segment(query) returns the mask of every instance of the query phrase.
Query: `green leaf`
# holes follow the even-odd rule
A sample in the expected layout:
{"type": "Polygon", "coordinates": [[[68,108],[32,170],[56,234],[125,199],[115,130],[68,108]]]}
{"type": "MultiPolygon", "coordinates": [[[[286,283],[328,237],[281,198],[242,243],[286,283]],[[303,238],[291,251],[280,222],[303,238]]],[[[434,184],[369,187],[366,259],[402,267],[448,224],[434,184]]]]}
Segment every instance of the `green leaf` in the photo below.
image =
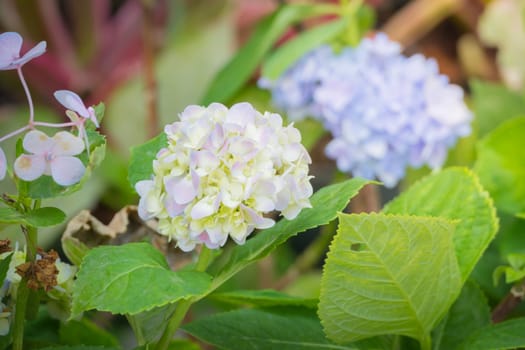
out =
{"type": "Polygon", "coordinates": [[[150,179],[153,173],[153,162],[159,150],[167,146],[167,135],[163,132],[154,138],[141,145],[131,148],[131,154],[128,177],[130,183],[133,188],[138,181],[150,179]]]}
{"type": "Polygon", "coordinates": [[[73,290],[72,318],[87,310],[94,309],[110,312],[116,314],[128,314],[132,315],[184,299],[200,295],[208,289],[210,284],[210,277],[205,273],[193,271],[184,271],[174,272],[170,270],[163,255],[148,243],[132,243],[121,246],[103,246],[90,250],[81,264],[73,290]]]}
{"type": "Polygon", "coordinates": [[[42,348],[39,350],[122,350],[118,347],[95,346],[85,345],[75,345],[71,346],[68,345],[64,346],[54,346],[42,348]]]}
{"type": "Polygon", "coordinates": [[[525,347],[525,318],[518,318],[488,326],[478,330],[466,339],[458,349],[459,350],[469,350],[473,349],[480,350],[495,350],[512,349],[525,347]]]}
{"type": "Polygon", "coordinates": [[[465,281],[485,250],[496,234],[498,226],[498,222],[492,200],[480,185],[476,175],[466,168],[454,168],[446,169],[436,174],[425,177],[389,203],[383,209],[383,213],[429,216],[436,216],[459,221],[453,240],[463,281],[465,281]]]}
{"type": "Polygon", "coordinates": [[[474,167],[475,171],[478,175],[481,183],[493,197],[497,207],[501,210],[512,214],[516,214],[525,210],[525,167],[525,127],[525,117],[511,119],[502,124],[496,129],[490,133],[482,140],[478,143],[478,158],[474,167]]]}
{"type": "Polygon", "coordinates": [[[110,333],[104,330],[92,322],[85,318],[84,318],[79,321],[73,320],[66,323],[61,323],[59,331],[60,343],[66,345],[93,345],[114,347],[118,347],[118,340],[110,333]]]}
{"type": "Polygon", "coordinates": [[[520,116],[525,116],[525,99],[519,94],[510,90],[502,85],[476,80],[469,82],[472,90],[473,107],[478,125],[478,135],[483,136],[495,128],[500,124],[508,119],[520,116]]]}
{"type": "Polygon", "coordinates": [[[525,254],[521,253],[512,253],[507,255],[507,259],[510,265],[511,266],[498,266],[494,271],[493,275],[494,285],[497,285],[499,280],[504,273],[505,277],[505,282],[508,284],[513,283],[525,278],[525,254]]]}
{"type": "Polygon", "coordinates": [[[66,216],[60,209],[52,207],[46,207],[33,210],[25,214],[19,212],[13,208],[5,207],[0,209],[0,223],[29,225],[36,227],[43,227],[56,225],[61,223],[65,220],[66,216]]]}
{"type": "Polygon", "coordinates": [[[327,336],[335,342],[344,343],[379,335],[388,334],[405,335],[419,340],[423,348],[430,343],[430,332],[452,304],[461,291],[461,276],[459,271],[452,241],[456,223],[450,220],[439,218],[374,214],[363,214],[357,215],[339,214],[339,226],[338,231],[330,247],[323,274],[319,307],[319,315],[327,336]]]}
{"type": "Polygon", "coordinates": [[[181,328],[201,340],[214,345],[222,349],[265,350],[272,350],[276,349],[283,350],[325,350],[332,349],[344,350],[357,349],[351,346],[341,346],[335,345],[325,338],[314,310],[303,308],[281,308],[277,309],[246,309],[218,314],[195,321],[181,328]]]}
{"type": "Polygon", "coordinates": [[[273,45],[285,31],[292,24],[311,17],[328,14],[336,14],[339,9],[338,6],[318,4],[291,4],[289,5],[284,5],[260,22],[256,27],[254,32],[248,41],[229,62],[216,76],[202,99],[202,104],[207,105],[213,102],[226,102],[233,97],[248,80],[258,65],[273,45]]]}
{"type": "Polygon", "coordinates": [[[268,289],[266,290],[239,290],[230,292],[216,293],[210,295],[210,298],[224,302],[235,304],[239,304],[252,305],[258,307],[285,306],[302,306],[312,308],[317,308],[318,299],[312,298],[304,298],[293,296],[273,290],[268,289]]]}
{"type": "Polygon", "coordinates": [[[9,267],[13,254],[14,253],[10,253],[2,259],[0,261],[0,281],[3,283],[6,278],[9,267]]]}
{"type": "Polygon", "coordinates": [[[58,208],[52,207],[43,207],[30,211],[27,215],[27,221],[29,225],[36,227],[44,227],[57,225],[63,222],[66,218],[66,214],[58,208]]]}
{"type": "Polygon", "coordinates": [[[446,350],[455,349],[473,332],[490,324],[491,320],[491,314],[487,299],[482,291],[475,283],[467,281],[459,297],[451,307],[448,313],[432,333],[433,347],[434,350],[446,350]]]}
{"type": "Polygon", "coordinates": [[[170,304],[159,307],[131,316],[132,315],[127,315],[128,320],[133,329],[134,334],[141,335],[146,343],[151,343],[159,340],[169,320],[176,308],[177,304],[170,304]]]}
{"type": "Polygon", "coordinates": [[[284,44],[273,53],[269,57],[262,66],[262,76],[271,80],[276,80],[295,62],[305,54],[316,47],[334,37],[346,29],[348,18],[342,18],[312,28],[303,32],[299,35],[284,44]]]}
{"type": "Polygon", "coordinates": [[[27,224],[26,218],[25,218],[24,214],[19,212],[13,208],[9,207],[1,207],[0,210],[0,223],[7,224],[27,224]]]}
{"type": "Polygon", "coordinates": [[[337,216],[337,212],[343,210],[347,205],[351,198],[355,196],[362,187],[371,181],[359,178],[354,178],[343,182],[322,188],[311,197],[312,208],[303,209],[297,217],[293,220],[282,219],[272,227],[260,232],[250,239],[243,245],[236,246],[223,254],[219,260],[213,262],[208,270],[216,276],[213,280],[210,292],[214,290],[234,275],[252,263],[268,255],[278,246],[294,235],[312,228],[329,223],[337,216]]]}
{"type": "Polygon", "coordinates": [[[34,181],[28,182],[22,180],[18,180],[20,186],[27,188],[27,196],[34,199],[44,199],[68,195],[81,189],[83,185],[89,178],[94,168],[98,166],[104,158],[106,146],[106,141],[105,137],[96,131],[86,130],[88,136],[90,152],[89,158],[85,150],[81,155],[78,156],[86,167],[86,170],[83,176],[79,182],[70,186],[65,187],[55,183],[51,176],[44,175],[34,181]]]}

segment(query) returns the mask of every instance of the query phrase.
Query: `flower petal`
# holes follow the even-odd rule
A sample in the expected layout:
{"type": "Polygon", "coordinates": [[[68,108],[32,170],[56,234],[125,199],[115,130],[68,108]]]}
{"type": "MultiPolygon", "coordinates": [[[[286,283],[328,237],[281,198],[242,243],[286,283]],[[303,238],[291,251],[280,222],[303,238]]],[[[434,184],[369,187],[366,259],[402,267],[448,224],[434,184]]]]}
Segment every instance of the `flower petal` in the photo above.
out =
{"type": "Polygon", "coordinates": [[[88,119],[91,117],[89,112],[82,100],[77,94],[71,91],[67,90],[59,90],[55,91],[54,95],[58,102],[62,104],[66,108],[76,112],[81,116],[88,119]]]}
{"type": "Polygon", "coordinates": [[[77,155],[83,152],[84,148],[84,142],[81,138],[74,135],[69,132],[62,131],[55,134],[52,138],[55,142],[53,149],[53,154],[56,156],[70,156],[77,155]]]}
{"type": "Polygon", "coordinates": [[[40,56],[45,53],[47,45],[45,41],[41,41],[34,47],[27,52],[20,58],[14,61],[13,64],[17,66],[21,66],[33,59],[40,56]]]}
{"type": "Polygon", "coordinates": [[[80,181],[84,174],[86,169],[82,162],[78,158],[69,156],[61,156],[54,158],[50,165],[51,169],[51,175],[54,181],[58,184],[62,186],[69,186],[74,184],[80,181]]]}
{"type": "Polygon", "coordinates": [[[23,154],[16,159],[14,165],[14,171],[17,176],[21,179],[25,181],[32,181],[40,177],[44,172],[46,168],[46,162],[44,157],[40,155],[29,155],[23,154]]]}
{"type": "Polygon", "coordinates": [[[3,180],[6,174],[7,168],[7,162],[5,154],[2,148],[0,148],[0,180],[3,180]]]}
{"type": "Polygon", "coordinates": [[[23,40],[19,33],[13,32],[6,32],[1,34],[0,35],[0,70],[13,69],[11,66],[12,63],[19,58],[21,48],[23,40]]]}
{"type": "Polygon", "coordinates": [[[44,133],[38,130],[32,130],[25,135],[23,142],[23,146],[25,150],[33,154],[42,155],[52,150],[54,143],[55,142],[44,133]]]}

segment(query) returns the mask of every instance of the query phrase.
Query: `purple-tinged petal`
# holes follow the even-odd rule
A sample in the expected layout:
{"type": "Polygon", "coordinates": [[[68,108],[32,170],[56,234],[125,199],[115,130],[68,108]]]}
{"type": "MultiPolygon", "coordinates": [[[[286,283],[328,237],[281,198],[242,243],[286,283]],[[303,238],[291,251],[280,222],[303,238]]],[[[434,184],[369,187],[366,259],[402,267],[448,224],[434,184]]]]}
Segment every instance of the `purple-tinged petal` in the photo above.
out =
{"type": "Polygon", "coordinates": [[[47,165],[44,157],[39,155],[29,155],[23,154],[16,159],[14,165],[14,171],[17,176],[21,179],[25,181],[31,181],[35,180],[43,175],[47,165]]]}
{"type": "Polygon", "coordinates": [[[67,90],[59,90],[55,91],[54,95],[58,102],[66,108],[76,112],[81,116],[88,119],[91,117],[89,111],[85,106],[81,98],[75,93],[71,91],[67,90]]]}
{"type": "Polygon", "coordinates": [[[55,142],[53,149],[53,156],[70,156],[77,155],[83,152],[84,148],[84,142],[81,138],[74,135],[66,131],[62,131],[55,134],[52,138],[55,142]]]}
{"type": "Polygon", "coordinates": [[[0,180],[3,180],[5,177],[7,170],[7,160],[4,152],[2,148],[0,148],[0,180]]]}
{"type": "Polygon", "coordinates": [[[82,162],[78,158],[74,157],[66,156],[57,157],[51,161],[50,168],[51,166],[51,174],[54,181],[58,184],[62,186],[69,186],[74,184],[80,181],[84,174],[86,169],[82,162]]]}
{"type": "Polygon", "coordinates": [[[53,139],[49,138],[46,134],[38,130],[32,130],[27,133],[24,138],[23,142],[23,146],[25,150],[31,153],[36,154],[43,155],[51,151],[55,143],[53,139]]]}
{"type": "Polygon", "coordinates": [[[241,205],[241,209],[243,210],[245,214],[249,216],[250,220],[249,221],[250,224],[254,225],[254,227],[260,229],[264,229],[272,227],[275,223],[276,222],[272,219],[263,217],[263,216],[258,214],[257,212],[250,208],[244,205],[241,205]]]}
{"type": "Polygon", "coordinates": [[[186,204],[192,201],[195,197],[198,194],[193,185],[193,180],[186,178],[173,177],[165,179],[165,184],[166,190],[170,196],[172,196],[175,202],[179,204],[186,204]]]}
{"type": "Polygon", "coordinates": [[[41,42],[27,52],[20,58],[14,61],[13,65],[17,66],[21,66],[33,59],[40,56],[45,53],[47,45],[45,41],[41,41],[41,42]]]}
{"type": "Polygon", "coordinates": [[[154,186],[154,181],[150,180],[140,180],[142,181],[138,181],[135,185],[135,189],[139,196],[146,196],[151,190],[154,186]]]}
{"type": "Polygon", "coordinates": [[[13,69],[10,67],[13,62],[19,58],[21,48],[23,40],[19,33],[13,32],[7,32],[0,34],[0,70],[9,69],[13,69]]]}

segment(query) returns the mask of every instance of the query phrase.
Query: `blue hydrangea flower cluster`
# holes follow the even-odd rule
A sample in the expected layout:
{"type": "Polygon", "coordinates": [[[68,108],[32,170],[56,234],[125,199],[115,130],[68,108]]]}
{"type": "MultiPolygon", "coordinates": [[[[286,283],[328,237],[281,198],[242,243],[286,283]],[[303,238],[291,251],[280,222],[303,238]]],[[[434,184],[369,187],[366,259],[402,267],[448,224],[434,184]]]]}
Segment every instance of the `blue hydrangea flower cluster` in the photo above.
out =
{"type": "Polygon", "coordinates": [[[339,170],[366,178],[377,178],[389,187],[393,187],[404,177],[407,166],[416,168],[426,165],[433,169],[441,167],[446,159],[449,148],[455,145],[458,138],[469,134],[472,115],[463,100],[463,92],[460,87],[449,83],[448,78],[440,73],[436,62],[419,54],[408,57],[402,55],[400,45],[388,39],[386,35],[381,33],[372,38],[366,38],[355,48],[347,47],[337,53],[328,45],[318,47],[302,58],[276,81],[271,81],[263,77],[259,82],[260,87],[271,90],[274,105],[286,112],[290,120],[298,120],[308,116],[320,120],[333,137],[325,151],[328,157],[336,160],[339,170]]]}

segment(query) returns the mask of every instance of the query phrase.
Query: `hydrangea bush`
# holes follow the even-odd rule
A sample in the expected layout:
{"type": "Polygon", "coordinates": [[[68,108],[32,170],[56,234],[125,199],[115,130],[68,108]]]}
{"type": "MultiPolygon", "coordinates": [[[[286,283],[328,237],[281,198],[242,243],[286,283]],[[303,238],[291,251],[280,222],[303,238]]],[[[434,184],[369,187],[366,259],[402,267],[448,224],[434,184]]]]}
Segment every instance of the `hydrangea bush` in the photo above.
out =
{"type": "Polygon", "coordinates": [[[274,104],[295,121],[309,116],[320,120],[333,137],[326,147],[326,156],[335,160],[340,171],[371,179],[377,178],[390,188],[394,186],[404,177],[407,166],[417,168],[426,165],[432,169],[440,168],[444,163],[448,150],[456,144],[458,138],[467,136],[471,130],[472,114],[464,102],[462,89],[458,86],[450,84],[446,76],[439,74],[437,62],[418,54],[408,57],[402,55],[400,45],[388,39],[386,35],[380,33],[371,38],[366,38],[356,47],[346,47],[337,52],[328,45],[323,45],[306,54],[275,82],[263,77],[258,85],[271,90],[274,104]]]}
{"type": "MultiPolygon", "coordinates": [[[[130,348],[155,350],[212,348],[223,349],[416,349],[507,349],[525,347],[525,316],[517,307],[523,298],[525,257],[519,252],[507,253],[525,216],[525,194],[523,190],[525,118],[483,122],[485,137],[475,140],[480,113],[467,109],[462,88],[440,73],[436,62],[421,55],[404,56],[402,46],[381,33],[371,35],[371,10],[358,0],[333,3],[284,4],[258,24],[253,36],[219,72],[201,99],[173,114],[158,136],[131,148],[126,186],[137,196],[106,225],[85,210],[69,220],[61,241],[62,258],[56,251],[40,249],[37,244],[43,228],[64,222],[67,216],[58,208],[45,205],[47,200],[78,191],[105,155],[105,138],[99,132],[104,105],[89,106],[73,91],[60,90],[53,93],[68,119],[61,123],[40,122],[21,68],[45,52],[45,41],[21,55],[22,38],[15,32],[0,33],[0,69],[16,71],[28,100],[28,122],[18,129],[5,131],[0,142],[17,139],[14,152],[0,151],[0,179],[14,183],[15,192],[1,195],[0,224],[18,226],[25,241],[15,243],[0,236],[0,349],[27,348],[97,350],[130,348]],[[348,204],[377,200],[377,186],[393,187],[406,176],[406,168],[427,166],[433,172],[407,181],[407,187],[374,212],[349,213],[348,204]],[[343,174],[315,192],[311,182],[321,153],[314,147],[325,146],[324,153],[343,174]],[[449,149],[471,154],[473,150],[458,149],[457,140],[470,134],[477,147],[473,164],[445,167],[449,149]],[[123,315],[136,339],[117,339],[114,328],[103,325],[123,315]],[[260,66],[262,76],[257,85],[272,92],[263,102],[252,96],[255,80],[250,79],[260,66]],[[296,234],[305,247],[291,260],[287,242],[296,234]],[[296,36],[282,42],[282,34],[299,22],[305,25],[296,36]],[[504,276],[506,284],[500,291],[492,286],[504,276]],[[331,138],[315,144],[325,128],[331,138]],[[299,234],[307,231],[314,237],[310,243],[299,234]],[[326,19],[309,28],[310,18],[326,19]]],[[[112,157],[108,171],[117,171],[112,157]]]]}

